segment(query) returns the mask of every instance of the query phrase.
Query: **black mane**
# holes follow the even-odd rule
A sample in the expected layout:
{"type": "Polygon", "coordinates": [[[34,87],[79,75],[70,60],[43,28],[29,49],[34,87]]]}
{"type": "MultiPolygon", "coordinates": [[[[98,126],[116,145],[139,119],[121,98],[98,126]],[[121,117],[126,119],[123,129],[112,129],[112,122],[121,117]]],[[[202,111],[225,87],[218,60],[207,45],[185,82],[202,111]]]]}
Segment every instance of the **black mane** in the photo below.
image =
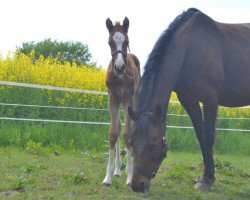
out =
{"type": "Polygon", "coordinates": [[[155,44],[155,45],[152,51],[149,56],[147,61],[144,67],[144,72],[140,82],[139,95],[136,112],[138,113],[142,113],[143,112],[148,111],[151,105],[152,91],[154,88],[155,73],[159,70],[159,64],[161,61],[163,57],[163,53],[164,53],[171,38],[175,31],[180,25],[191,17],[194,13],[199,12],[201,12],[199,10],[194,8],[191,8],[177,16],[174,20],[169,26],[161,35],[155,44]]]}

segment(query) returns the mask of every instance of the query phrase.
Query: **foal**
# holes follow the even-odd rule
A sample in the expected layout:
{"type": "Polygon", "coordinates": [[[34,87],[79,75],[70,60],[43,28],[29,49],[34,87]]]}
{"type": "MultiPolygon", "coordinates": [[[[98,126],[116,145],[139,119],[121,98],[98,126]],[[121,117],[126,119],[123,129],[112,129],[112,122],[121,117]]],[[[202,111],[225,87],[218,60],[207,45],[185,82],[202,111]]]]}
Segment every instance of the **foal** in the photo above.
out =
{"type": "Polygon", "coordinates": [[[121,169],[122,163],[120,155],[120,141],[121,121],[119,115],[119,110],[121,103],[123,107],[125,114],[124,141],[125,141],[127,157],[127,164],[126,168],[127,180],[126,185],[130,185],[132,177],[133,170],[131,154],[130,138],[131,126],[131,119],[127,111],[129,107],[133,107],[138,90],[139,81],[140,77],[140,64],[138,58],[134,55],[130,53],[126,53],[129,46],[129,40],[127,35],[129,26],[129,21],[126,16],[122,25],[118,21],[113,25],[112,21],[108,18],[106,21],[106,26],[109,32],[109,43],[111,50],[112,59],[110,62],[107,72],[106,81],[106,85],[108,89],[109,96],[109,100],[110,120],[111,118],[109,133],[109,156],[107,169],[106,176],[103,181],[103,184],[108,186],[111,185],[111,180],[113,175],[117,176],[121,176],[121,169]],[[115,146],[116,148],[116,158],[115,155],[115,146]]]}

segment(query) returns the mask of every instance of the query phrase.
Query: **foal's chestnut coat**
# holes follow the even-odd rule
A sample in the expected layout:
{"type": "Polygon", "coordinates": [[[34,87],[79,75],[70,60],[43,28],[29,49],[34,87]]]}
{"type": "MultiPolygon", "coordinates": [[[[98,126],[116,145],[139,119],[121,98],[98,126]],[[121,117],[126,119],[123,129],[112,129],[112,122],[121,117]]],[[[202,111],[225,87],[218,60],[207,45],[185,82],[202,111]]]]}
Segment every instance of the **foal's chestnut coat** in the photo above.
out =
{"type": "Polygon", "coordinates": [[[140,76],[140,64],[138,58],[134,55],[130,53],[127,53],[129,42],[127,32],[128,34],[129,22],[128,18],[125,18],[122,25],[117,21],[114,26],[110,19],[106,19],[106,25],[109,32],[109,46],[110,44],[112,58],[109,64],[108,71],[107,69],[106,84],[108,89],[109,97],[110,122],[109,137],[109,159],[108,163],[106,176],[103,181],[103,185],[111,185],[111,180],[113,175],[120,176],[121,174],[121,168],[122,162],[120,156],[120,141],[121,121],[119,115],[119,110],[121,103],[123,107],[125,114],[124,141],[125,141],[127,157],[127,163],[126,168],[127,180],[126,184],[129,185],[131,184],[133,170],[131,154],[130,138],[131,126],[131,119],[128,113],[128,107],[133,107],[138,92],[138,88],[140,76]],[[116,148],[116,156],[115,153],[115,146],[116,148]]]}

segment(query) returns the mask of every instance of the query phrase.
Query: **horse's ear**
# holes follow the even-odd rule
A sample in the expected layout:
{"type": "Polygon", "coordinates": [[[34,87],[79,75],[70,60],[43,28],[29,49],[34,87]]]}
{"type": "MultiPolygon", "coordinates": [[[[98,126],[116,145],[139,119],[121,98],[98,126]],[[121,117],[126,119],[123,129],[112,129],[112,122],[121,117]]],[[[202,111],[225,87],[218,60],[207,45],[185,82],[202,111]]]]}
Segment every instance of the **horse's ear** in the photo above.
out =
{"type": "Polygon", "coordinates": [[[108,17],[106,21],[106,26],[109,31],[109,33],[113,31],[114,27],[113,23],[108,17]]]}
{"type": "Polygon", "coordinates": [[[158,104],[157,104],[154,111],[154,119],[157,121],[161,119],[162,117],[162,109],[160,105],[158,104]]]}
{"type": "Polygon", "coordinates": [[[128,107],[128,112],[130,116],[133,121],[135,121],[139,118],[137,116],[131,107],[128,107]]]}
{"type": "Polygon", "coordinates": [[[123,27],[124,31],[128,32],[129,24],[129,20],[126,16],[123,21],[123,27]]]}

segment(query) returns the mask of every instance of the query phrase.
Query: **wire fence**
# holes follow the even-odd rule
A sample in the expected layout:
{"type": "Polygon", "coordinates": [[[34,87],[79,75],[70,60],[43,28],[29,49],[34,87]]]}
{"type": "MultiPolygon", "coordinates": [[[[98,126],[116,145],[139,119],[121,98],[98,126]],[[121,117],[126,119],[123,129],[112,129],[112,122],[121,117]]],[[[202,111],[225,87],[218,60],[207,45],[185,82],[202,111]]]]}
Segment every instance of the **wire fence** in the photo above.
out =
{"type": "MultiPolygon", "coordinates": [[[[34,88],[40,89],[55,90],[68,92],[72,92],[85,93],[99,95],[108,95],[108,93],[107,92],[99,91],[83,90],[79,89],[59,87],[42,85],[23,83],[3,81],[0,81],[0,85],[13,86],[19,87],[34,88]]],[[[101,125],[107,125],[111,124],[109,122],[91,121],[79,121],[69,120],[47,119],[35,119],[31,118],[13,117],[8,117],[2,116],[1,115],[0,120],[17,121],[35,122],[52,123],[76,124],[101,125]]],[[[24,104],[4,103],[0,103],[1,106],[23,107],[30,108],[44,108],[57,109],[78,110],[101,111],[103,111],[108,112],[109,110],[105,108],[90,108],[86,107],[82,108],[78,107],[62,106],[40,105],[30,104],[24,104]]],[[[217,128],[218,131],[222,131],[245,132],[250,132],[250,130],[249,129],[233,128],[217,128]]],[[[236,117],[218,117],[219,120],[250,120],[250,118],[236,117]]],[[[193,127],[191,126],[179,126],[175,125],[171,126],[170,125],[166,127],[168,128],[179,129],[193,129],[193,127]]],[[[169,113],[168,116],[179,117],[189,117],[188,115],[184,114],[179,114],[169,113]]],[[[177,101],[170,101],[170,103],[177,104],[181,104],[177,101]]],[[[250,108],[249,106],[245,106],[240,108],[248,109],[250,108]]],[[[220,108],[224,108],[226,107],[222,107],[220,108]]],[[[123,110],[119,111],[123,112],[123,110]]]]}

